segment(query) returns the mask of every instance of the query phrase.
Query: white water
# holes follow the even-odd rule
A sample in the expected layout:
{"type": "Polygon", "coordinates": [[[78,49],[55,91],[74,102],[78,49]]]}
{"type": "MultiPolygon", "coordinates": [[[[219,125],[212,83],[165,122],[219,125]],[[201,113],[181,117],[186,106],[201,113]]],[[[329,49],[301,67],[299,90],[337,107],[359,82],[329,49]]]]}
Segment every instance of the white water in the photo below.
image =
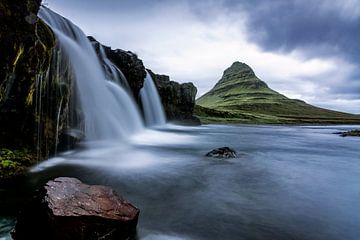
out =
{"type": "Polygon", "coordinates": [[[148,72],[147,72],[143,87],[140,92],[140,95],[144,111],[145,119],[145,121],[148,126],[163,125],[166,123],[166,119],[165,115],[157,89],[151,76],[148,72]]]}
{"type": "Polygon", "coordinates": [[[104,71],[90,42],[80,28],[61,16],[46,8],[42,7],[39,13],[39,17],[47,23],[53,30],[62,49],[68,57],[76,80],[76,85],[84,118],[85,134],[87,140],[111,139],[115,138],[120,139],[124,139],[133,134],[143,129],[143,123],[136,104],[126,91],[124,91],[121,87],[107,81],[104,71]]]}
{"type": "Polygon", "coordinates": [[[105,72],[108,79],[109,80],[113,81],[119,84],[125,88],[130,92],[130,87],[126,78],[122,72],[114,63],[109,60],[102,45],[100,43],[99,47],[100,55],[101,60],[102,60],[105,72]]]}
{"type": "MultiPolygon", "coordinates": [[[[93,183],[111,186],[117,192],[123,194],[141,209],[138,227],[138,240],[178,240],[182,239],[207,240],[229,239],[324,240],[358,240],[360,235],[359,194],[360,153],[358,149],[360,138],[344,138],[332,133],[354,129],[360,126],[290,126],[208,125],[194,128],[178,128],[152,132],[160,134],[139,137],[143,144],[135,140],[136,144],[119,144],[115,141],[102,141],[102,145],[92,142],[88,148],[81,148],[41,163],[31,174],[26,187],[36,182],[39,187],[50,178],[63,175],[76,177],[87,183],[93,183]],[[204,157],[207,151],[225,144],[238,151],[238,158],[222,160],[204,157]],[[153,141],[149,136],[153,136],[158,142],[153,141]],[[183,137],[178,141],[174,141],[176,137],[183,137]],[[153,221],[160,218],[164,221],[153,221]]],[[[5,208],[14,199],[14,194],[0,191],[0,208],[5,208]]]]}

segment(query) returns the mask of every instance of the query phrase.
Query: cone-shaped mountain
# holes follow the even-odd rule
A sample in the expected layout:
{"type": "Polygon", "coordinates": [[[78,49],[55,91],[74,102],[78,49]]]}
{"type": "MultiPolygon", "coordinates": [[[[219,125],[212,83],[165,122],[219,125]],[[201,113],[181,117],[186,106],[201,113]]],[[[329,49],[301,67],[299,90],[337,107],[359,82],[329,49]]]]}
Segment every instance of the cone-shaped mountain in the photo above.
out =
{"type": "Polygon", "coordinates": [[[234,62],[230,67],[225,70],[223,76],[211,90],[197,100],[197,115],[205,122],[229,121],[234,122],[279,123],[297,123],[301,122],[316,123],[330,122],[339,123],[339,122],[350,123],[360,122],[360,117],[356,115],[333,111],[313,106],[300,100],[290,99],[283,95],[269,88],[267,84],[256,76],[254,72],[247,64],[239,62],[234,62]]]}

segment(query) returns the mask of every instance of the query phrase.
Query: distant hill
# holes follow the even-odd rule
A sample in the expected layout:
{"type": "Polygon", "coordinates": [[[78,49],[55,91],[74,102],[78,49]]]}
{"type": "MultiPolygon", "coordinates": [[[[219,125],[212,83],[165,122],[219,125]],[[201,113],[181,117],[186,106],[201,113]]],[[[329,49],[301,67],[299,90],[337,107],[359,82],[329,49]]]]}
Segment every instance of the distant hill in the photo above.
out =
{"type": "Polygon", "coordinates": [[[360,116],[321,108],[310,105],[301,100],[291,99],[273,90],[263,81],[258,78],[250,67],[244,63],[234,62],[232,66],[225,70],[223,76],[215,86],[207,93],[199,98],[196,102],[195,115],[201,119],[203,123],[299,123],[348,123],[346,124],[360,123],[360,116]]]}

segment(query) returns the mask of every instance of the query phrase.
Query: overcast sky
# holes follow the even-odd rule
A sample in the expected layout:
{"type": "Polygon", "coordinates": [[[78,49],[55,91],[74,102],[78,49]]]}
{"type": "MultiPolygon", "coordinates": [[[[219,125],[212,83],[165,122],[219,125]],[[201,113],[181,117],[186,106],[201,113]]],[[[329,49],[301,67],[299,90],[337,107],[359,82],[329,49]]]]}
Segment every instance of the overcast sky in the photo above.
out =
{"type": "Polygon", "coordinates": [[[253,68],[258,77],[268,83],[270,87],[292,98],[298,98],[318,106],[360,114],[360,0],[207,0],[54,0],[43,0],[51,9],[68,18],[83,29],[86,34],[94,36],[98,41],[113,48],[119,48],[137,53],[147,67],[158,73],[170,75],[172,80],[180,82],[192,82],[198,87],[198,97],[208,91],[221,78],[223,71],[235,61],[245,62],[253,68]]]}

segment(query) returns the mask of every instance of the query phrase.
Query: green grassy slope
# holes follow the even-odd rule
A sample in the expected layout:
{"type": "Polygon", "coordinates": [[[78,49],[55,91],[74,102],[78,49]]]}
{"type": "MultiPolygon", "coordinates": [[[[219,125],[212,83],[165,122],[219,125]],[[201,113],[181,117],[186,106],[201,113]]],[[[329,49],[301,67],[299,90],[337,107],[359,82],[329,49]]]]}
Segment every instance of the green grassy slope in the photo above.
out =
{"type": "Polygon", "coordinates": [[[214,87],[214,88],[197,100],[197,106],[194,113],[205,123],[218,122],[225,123],[229,122],[234,123],[350,123],[360,123],[360,116],[351,114],[334,111],[321,108],[310,105],[300,100],[290,99],[283,95],[269,88],[266,83],[260,80],[249,66],[243,63],[235,62],[230,68],[226,69],[222,78],[214,87]]]}

